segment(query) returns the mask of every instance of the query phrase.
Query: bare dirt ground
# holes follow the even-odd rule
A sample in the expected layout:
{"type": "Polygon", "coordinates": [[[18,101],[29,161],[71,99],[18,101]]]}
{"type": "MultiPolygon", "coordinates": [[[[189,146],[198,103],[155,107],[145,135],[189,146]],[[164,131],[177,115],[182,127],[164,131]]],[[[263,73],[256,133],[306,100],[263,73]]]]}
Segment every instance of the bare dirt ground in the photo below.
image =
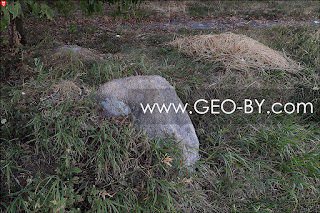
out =
{"type": "Polygon", "coordinates": [[[266,27],[283,26],[291,26],[304,25],[302,26],[311,25],[320,25],[319,20],[310,21],[300,20],[280,20],[282,19],[274,20],[247,20],[239,18],[232,18],[213,19],[191,20],[178,19],[170,20],[167,23],[163,22],[158,23],[154,23],[150,26],[151,30],[153,25],[155,28],[174,29],[184,28],[189,29],[211,29],[224,31],[227,30],[231,30],[239,28],[257,28],[257,29],[266,27]]]}

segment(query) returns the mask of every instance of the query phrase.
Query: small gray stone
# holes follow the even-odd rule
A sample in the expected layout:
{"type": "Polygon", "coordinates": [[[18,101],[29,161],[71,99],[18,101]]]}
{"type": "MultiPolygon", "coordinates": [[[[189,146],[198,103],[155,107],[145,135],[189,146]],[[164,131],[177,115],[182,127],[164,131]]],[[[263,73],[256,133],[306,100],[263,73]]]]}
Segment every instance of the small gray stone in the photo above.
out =
{"type": "Polygon", "coordinates": [[[209,82],[212,84],[217,84],[219,81],[220,80],[219,77],[215,76],[211,76],[209,79],[209,82]]]}
{"type": "Polygon", "coordinates": [[[50,64],[50,67],[62,67],[64,68],[72,65],[73,66],[77,65],[77,69],[78,68],[82,66],[86,66],[90,67],[94,64],[99,64],[103,65],[108,59],[104,54],[100,54],[97,52],[88,48],[81,47],[76,45],[64,45],[57,47],[50,51],[47,55],[43,57],[45,64],[50,64]]]}
{"type": "Polygon", "coordinates": [[[74,57],[85,58],[93,58],[97,57],[95,53],[94,53],[90,50],[86,48],[81,47],[76,45],[65,45],[57,47],[55,51],[55,55],[64,55],[69,56],[70,54],[74,57]]]}

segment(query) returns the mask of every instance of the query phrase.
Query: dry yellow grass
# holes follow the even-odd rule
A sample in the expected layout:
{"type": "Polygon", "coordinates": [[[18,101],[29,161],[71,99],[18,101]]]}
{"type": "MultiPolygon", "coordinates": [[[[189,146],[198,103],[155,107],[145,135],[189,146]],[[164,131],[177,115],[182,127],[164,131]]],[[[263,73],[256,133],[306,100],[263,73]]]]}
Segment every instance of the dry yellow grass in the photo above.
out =
{"type": "Polygon", "coordinates": [[[172,15],[183,14],[185,14],[187,9],[187,2],[185,1],[163,1],[165,2],[159,1],[146,1],[143,5],[144,8],[148,10],[152,10],[157,12],[162,15],[169,17],[172,15]]]}
{"type": "Polygon", "coordinates": [[[301,68],[296,62],[290,59],[283,53],[276,51],[253,39],[244,35],[242,35],[231,33],[221,33],[223,34],[209,35],[201,35],[186,37],[174,40],[170,44],[178,48],[183,53],[189,56],[196,57],[196,60],[204,60],[218,62],[228,70],[248,71],[253,70],[263,71],[268,70],[280,70],[295,73],[301,68]]]}
{"type": "Polygon", "coordinates": [[[82,92],[80,88],[72,81],[66,80],[64,80],[60,82],[59,83],[52,86],[53,90],[53,94],[65,99],[69,97],[70,97],[73,99],[74,99],[78,98],[81,94],[82,92]]]}

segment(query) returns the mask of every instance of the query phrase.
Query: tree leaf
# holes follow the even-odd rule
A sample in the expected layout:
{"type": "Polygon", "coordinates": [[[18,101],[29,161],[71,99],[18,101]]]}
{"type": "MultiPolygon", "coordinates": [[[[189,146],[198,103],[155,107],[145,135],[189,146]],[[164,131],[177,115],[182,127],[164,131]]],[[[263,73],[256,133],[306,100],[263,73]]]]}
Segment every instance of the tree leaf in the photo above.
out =
{"type": "Polygon", "coordinates": [[[25,1],[29,8],[30,5],[31,9],[34,3],[33,0],[25,0],[25,1]]]}
{"type": "Polygon", "coordinates": [[[11,2],[9,3],[8,3],[7,7],[6,7],[8,11],[12,14],[14,13],[14,6],[15,2],[11,2]]]}
{"type": "Polygon", "coordinates": [[[8,10],[12,15],[13,16],[12,19],[15,19],[19,14],[23,15],[22,9],[21,8],[21,4],[18,2],[12,2],[8,4],[7,8],[8,10]]]}
{"type": "Polygon", "coordinates": [[[23,18],[24,15],[21,5],[18,1],[16,4],[17,9],[18,7],[19,14],[17,15],[21,15],[23,18]]]}
{"type": "Polygon", "coordinates": [[[10,23],[10,15],[8,11],[4,6],[3,8],[2,6],[1,11],[3,14],[3,16],[1,20],[0,25],[1,31],[3,31],[7,28],[10,23]]]}
{"type": "Polygon", "coordinates": [[[39,16],[39,13],[41,9],[39,4],[38,3],[34,3],[32,7],[32,12],[34,15],[39,16]]]}
{"type": "Polygon", "coordinates": [[[45,13],[50,20],[52,20],[54,16],[54,15],[53,11],[49,8],[45,10],[45,13]]]}
{"type": "Polygon", "coordinates": [[[41,8],[43,11],[49,9],[49,6],[45,4],[41,4],[41,8]]]}
{"type": "Polygon", "coordinates": [[[41,4],[41,8],[42,12],[47,16],[47,19],[48,17],[51,21],[54,15],[53,12],[48,5],[44,4],[41,4]]]}

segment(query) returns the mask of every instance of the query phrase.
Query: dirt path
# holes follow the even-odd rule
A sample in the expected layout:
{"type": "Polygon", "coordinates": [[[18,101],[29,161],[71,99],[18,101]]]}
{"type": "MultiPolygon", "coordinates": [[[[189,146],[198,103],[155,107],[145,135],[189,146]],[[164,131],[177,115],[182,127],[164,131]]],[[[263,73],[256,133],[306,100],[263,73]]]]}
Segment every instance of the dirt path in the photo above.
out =
{"type": "Polygon", "coordinates": [[[254,28],[258,29],[267,27],[280,26],[295,26],[300,25],[304,26],[308,25],[313,26],[320,26],[320,19],[315,19],[310,21],[300,20],[248,20],[237,18],[229,17],[231,18],[211,19],[200,19],[196,20],[180,19],[181,18],[176,19],[172,19],[162,20],[154,22],[146,22],[142,24],[142,28],[155,29],[160,29],[175,30],[183,28],[188,29],[205,29],[203,30],[209,29],[225,31],[226,30],[230,30],[238,28],[254,28]]]}

